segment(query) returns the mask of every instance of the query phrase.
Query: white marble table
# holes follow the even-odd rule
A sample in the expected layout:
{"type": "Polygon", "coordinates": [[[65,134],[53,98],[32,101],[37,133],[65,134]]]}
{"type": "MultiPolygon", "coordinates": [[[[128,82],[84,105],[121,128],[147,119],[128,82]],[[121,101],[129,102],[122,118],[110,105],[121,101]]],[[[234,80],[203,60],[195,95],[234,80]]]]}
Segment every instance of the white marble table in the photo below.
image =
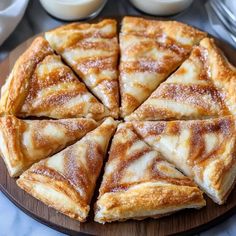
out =
{"type": "MultiPolygon", "coordinates": [[[[0,236],[32,236],[59,236],[64,234],[55,231],[29,217],[14,205],[0,192],[0,236]]],[[[38,1],[39,0],[32,0],[29,5],[23,18],[19,25],[8,39],[0,48],[0,61],[4,59],[10,51],[23,41],[35,34],[55,27],[64,23],[49,16],[42,8],[38,1]]],[[[208,32],[213,35],[217,35],[216,34],[209,24],[206,12],[204,6],[205,0],[195,0],[194,4],[186,11],[176,16],[170,17],[168,18],[182,21],[197,27],[208,32]]],[[[99,16],[128,15],[143,15],[131,6],[127,0],[108,0],[108,3],[99,16]]],[[[236,214],[220,224],[207,231],[201,233],[202,236],[211,235],[224,236],[229,235],[231,236],[236,235],[236,214]]]]}
{"type": "Polygon", "coordinates": [[[2,192],[0,192],[0,235],[3,236],[14,236],[18,235],[31,236],[58,236],[65,235],[51,229],[43,224],[39,223],[24,213],[19,209],[11,202],[8,200],[2,192]]]}

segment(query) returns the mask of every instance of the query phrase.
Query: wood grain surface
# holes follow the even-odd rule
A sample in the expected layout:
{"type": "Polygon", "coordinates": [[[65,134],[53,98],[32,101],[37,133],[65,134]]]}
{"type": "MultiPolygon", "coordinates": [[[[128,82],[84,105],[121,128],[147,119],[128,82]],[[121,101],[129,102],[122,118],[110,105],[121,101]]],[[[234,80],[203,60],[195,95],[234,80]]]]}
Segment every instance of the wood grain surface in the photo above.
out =
{"type": "MultiPolygon", "coordinates": [[[[156,220],[152,219],[148,219],[141,221],[135,221],[131,220],[124,222],[118,222],[106,224],[104,225],[93,222],[93,211],[91,211],[87,223],[80,223],[67,217],[51,208],[48,207],[41,202],[32,197],[19,188],[16,184],[15,179],[9,176],[2,158],[0,158],[0,188],[5,195],[16,205],[29,215],[39,221],[59,231],[72,235],[78,235],[79,232],[87,234],[100,235],[124,236],[125,235],[165,235],[186,233],[184,235],[195,233],[205,229],[219,222],[224,218],[235,212],[236,206],[236,189],[231,193],[226,204],[222,206],[218,206],[205,196],[207,200],[207,206],[200,210],[187,210],[181,211],[169,216],[156,220]]],[[[19,55],[27,48],[32,41],[33,37],[19,46],[10,53],[9,57],[4,60],[0,65],[0,86],[2,85],[19,55]]],[[[236,51],[224,42],[218,42],[219,45],[231,62],[236,66],[236,51]]],[[[98,189],[97,189],[92,202],[93,204],[98,194],[98,189]]]]}

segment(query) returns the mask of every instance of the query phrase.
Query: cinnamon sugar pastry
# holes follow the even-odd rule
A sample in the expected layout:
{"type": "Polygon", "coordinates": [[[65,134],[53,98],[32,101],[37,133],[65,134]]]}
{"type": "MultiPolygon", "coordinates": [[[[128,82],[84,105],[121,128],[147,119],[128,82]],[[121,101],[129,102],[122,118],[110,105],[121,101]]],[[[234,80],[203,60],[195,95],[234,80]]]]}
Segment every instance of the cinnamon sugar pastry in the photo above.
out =
{"type": "Polygon", "coordinates": [[[117,24],[115,20],[106,19],[94,24],[76,23],[65,25],[45,33],[45,38],[37,37],[26,51],[19,57],[1,90],[0,111],[0,151],[11,176],[21,176],[16,182],[22,189],[49,206],[74,219],[84,222],[89,214],[91,200],[105,157],[109,153],[99,194],[95,207],[95,221],[102,223],[132,219],[157,218],[187,208],[200,208],[206,205],[202,192],[198,186],[218,204],[223,204],[234,186],[236,175],[235,153],[236,131],[236,70],[228,61],[216,45],[213,39],[207,38],[207,34],[182,23],[173,21],[156,21],[133,17],[124,17],[118,43],[117,36],[117,24]],[[115,133],[119,118],[125,120],[115,133]],[[114,134],[110,152],[107,146],[114,134]],[[121,100],[119,105],[119,92],[121,100]],[[59,120],[48,120],[52,118],[59,120]]]}
{"type": "Polygon", "coordinates": [[[108,107],[114,117],[118,117],[119,107],[118,76],[117,65],[119,47],[117,37],[117,26],[116,20],[106,19],[95,24],[88,24],[74,23],[66,25],[45,33],[46,38],[54,50],[63,57],[63,58],[73,69],[88,87],[102,102],[107,107],[108,107]]]}
{"type": "Polygon", "coordinates": [[[223,204],[226,200],[234,185],[236,176],[236,127],[236,118],[232,116],[228,116],[220,118],[204,120],[182,121],[167,121],[169,122],[159,121],[133,122],[133,125],[136,131],[149,145],[162,154],[164,158],[174,164],[179,169],[188,176],[194,179],[197,184],[218,204],[223,204]]]}
{"type": "Polygon", "coordinates": [[[88,132],[97,127],[98,124],[93,119],[78,118],[55,120],[20,120],[13,116],[5,116],[0,118],[0,152],[2,155],[8,169],[10,175],[14,177],[18,176],[32,164],[53,154],[59,151],[68,145],[78,140],[88,132]]]}
{"type": "Polygon", "coordinates": [[[122,123],[118,127],[118,129],[113,139],[110,152],[109,159],[106,165],[99,196],[95,206],[95,221],[102,223],[120,220],[121,221],[129,219],[142,219],[148,217],[157,218],[185,208],[202,208],[205,204],[202,193],[190,179],[186,177],[173,166],[163,159],[159,153],[151,148],[135,134],[131,125],[122,123]]]}
{"type": "Polygon", "coordinates": [[[111,118],[107,118],[100,126],[83,137],[80,141],[49,158],[41,161],[35,164],[29,169],[21,175],[17,181],[17,185],[36,198],[40,200],[49,206],[54,208],[64,214],[82,222],[86,220],[90,209],[90,201],[93,195],[95,185],[101,169],[108,145],[110,139],[115,131],[117,123],[111,118]]]}
{"type": "Polygon", "coordinates": [[[236,70],[228,61],[217,47],[215,44],[213,39],[205,38],[200,42],[200,46],[194,48],[189,59],[184,62],[177,71],[158,87],[152,94],[136,111],[126,118],[126,120],[164,120],[187,119],[200,119],[227,115],[236,114],[236,95],[235,91],[236,85],[236,70]]]}
{"type": "Polygon", "coordinates": [[[121,114],[123,118],[133,112],[139,105],[143,103],[158,86],[158,85],[186,59],[192,49],[193,45],[198,44],[202,38],[206,37],[206,33],[197,30],[180,22],[170,21],[158,21],[150,20],[134,17],[124,17],[120,35],[120,48],[121,52],[120,67],[120,77],[119,77],[121,97],[121,114]]]}
{"type": "Polygon", "coordinates": [[[78,80],[69,67],[62,63],[61,58],[53,53],[53,51],[46,40],[41,37],[37,37],[33,42],[29,48],[19,58],[15,64],[11,73],[1,90],[0,111],[6,115],[8,114],[20,117],[36,116],[37,117],[65,118],[80,117],[85,117],[99,119],[109,115],[107,109],[88,91],[83,83],[78,80]]]}

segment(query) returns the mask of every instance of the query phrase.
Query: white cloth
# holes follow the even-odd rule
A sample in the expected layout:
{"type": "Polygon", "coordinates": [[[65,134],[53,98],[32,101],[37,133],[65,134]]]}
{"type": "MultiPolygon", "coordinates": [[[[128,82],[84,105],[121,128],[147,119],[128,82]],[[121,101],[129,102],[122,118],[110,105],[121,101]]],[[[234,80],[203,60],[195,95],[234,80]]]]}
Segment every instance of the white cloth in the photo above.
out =
{"type": "Polygon", "coordinates": [[[0,0],[0,45],[3,43],[14,30],[22,18],[23,16],[29,0],[0,0]]]}
{"type": "MultiPolygon", "coordinates": [[[[206,4],[205,6],[206,8],[209,20],[211,26],[220,38],[226,41],[232,45],[232,46],[236,47],[236,43],[234,42],[230,36],[228,31],[225,28],[222,23],[218,18],[210,6],[209,2],[215,0],[209,0],[206,4]]],[[[235,16],[236,14],[236,0],[221,0],[224,1],[226,4],[234,14],[235,16]]]]}

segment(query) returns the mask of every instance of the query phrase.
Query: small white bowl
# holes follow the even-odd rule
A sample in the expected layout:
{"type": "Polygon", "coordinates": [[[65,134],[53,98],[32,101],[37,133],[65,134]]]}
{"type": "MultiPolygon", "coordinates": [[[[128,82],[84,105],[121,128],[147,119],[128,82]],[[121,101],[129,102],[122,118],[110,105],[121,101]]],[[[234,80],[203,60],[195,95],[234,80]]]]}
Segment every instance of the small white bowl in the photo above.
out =
{"type": "Polygon", "coordinates": [[[170,15],[178,13],[184,10],[188,7],[190,6],[193,1],[194,0],[130,0],[133,5],[140,10],[146,13],[153,15],[160,15],[158,16],[170,15]]]}
{"type": "Polygon", "coordinates": [[[94,17],[100,12],[105,5],[107,1],[108,0],[40,0],[40,1],[42,5],[48,13],[57,18],[64,20],[69,20],[69,21],[89,18],[94,17]]]}

